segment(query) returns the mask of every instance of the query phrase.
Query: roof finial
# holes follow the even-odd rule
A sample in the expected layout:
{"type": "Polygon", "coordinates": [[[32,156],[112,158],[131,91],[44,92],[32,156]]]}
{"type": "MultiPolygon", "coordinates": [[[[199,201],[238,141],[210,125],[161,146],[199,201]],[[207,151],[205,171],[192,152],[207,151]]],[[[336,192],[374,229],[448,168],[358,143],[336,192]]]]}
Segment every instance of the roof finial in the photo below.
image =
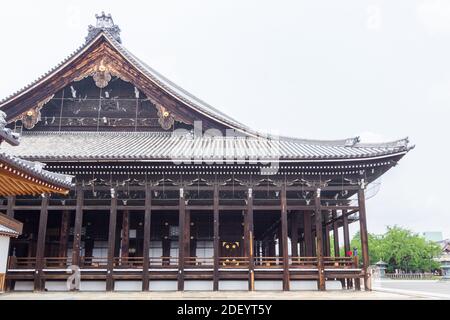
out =
{"type": "Polygon", "coordinates": [[[106,14],[102,11],[101,15],[95,15],[97,21],[95,26],[89,25],[88,28],[88,34],[86,38],[86,42],[87,42],[94,38],[100,32],[104,31],[108,33],[117,41],[121,44],[120,34],[120,30],[119,26],[114,24],[111,14],[106,14]]]}

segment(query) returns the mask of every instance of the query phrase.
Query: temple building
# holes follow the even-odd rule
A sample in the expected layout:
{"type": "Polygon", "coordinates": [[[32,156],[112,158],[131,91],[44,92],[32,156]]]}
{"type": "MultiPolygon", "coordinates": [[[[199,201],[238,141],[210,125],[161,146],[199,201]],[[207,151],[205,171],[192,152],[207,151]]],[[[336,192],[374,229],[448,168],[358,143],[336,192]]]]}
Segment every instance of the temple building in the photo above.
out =
{"type": "Polygon", "coordinates": [[[150,67],[123,46],[119,28],[110,16],[101,13],[94,26],[90,26],[84,44],[54,68],[26,87],[0,102],[0,109],[7,114],[8,128],[22,137],[20,145],[3,148],[11,155],[30,161],[46,163],[46,170],[75,176],[75,184],[68,194],[4,197],[0,209],[23,223],[23,234],[11,241],[6,282],[10,290],[67,290],[68,266],[79,266],[81,275],[80,290],[297,290],[343,288],[369,288],[369,264],[365,197],[367,186],[391,169],[412,148],[407,139],[377,144],[361,143],[358,137],[331,141],[313,140],[271,135],[251,129],[187,92],[150,67]],[[358,224],[361,232],[362,251],[351,253],[349,227],[352,222],[358,224]],[[339,249],[339,243],[343,243],[345,255],[339,249]]]}

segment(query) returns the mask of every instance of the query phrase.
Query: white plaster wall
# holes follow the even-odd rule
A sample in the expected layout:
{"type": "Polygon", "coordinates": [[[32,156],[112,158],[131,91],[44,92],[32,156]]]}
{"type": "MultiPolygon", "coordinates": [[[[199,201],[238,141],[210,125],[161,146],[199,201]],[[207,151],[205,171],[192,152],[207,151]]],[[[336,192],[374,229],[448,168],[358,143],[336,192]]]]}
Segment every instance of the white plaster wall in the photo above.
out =
{"type": "Polygon", "coordinates": [[[142,291],[142,281],[115,281],[114,286],[114,291],[142,291]]]}
{"type": "Polygon", "coordinates": [[[278,280],[255,280],[255,290],[258,291],[278,291],[283,289],[283,282],[278,280]]]}
{"type": "Polygon", "coordinates": [[[314,290],[314,291],[318,290],[317,281],[313,280],[294,280],[290,281],[290,290],[293,291],[310,290],[314,290]]]}
{"type": "Polygon", "coordinates": [[[16,281],[15,283],[14,290],[17,291],[33,291],[34,287],[34,282],[32,281],[16,281]]]}
{"type": "MultiPolygon", "coordinates": [[[[310,291],[316,291],[318,290],[317,281],[315,280],[291,280],[290,285],[290,290],[295,291],[307,290],[310,291]]],[[[342,285],[340,281],[328,280],[325,282],[326,290],[342,290],[342,285]]]]}
{"type": "Polygon", "coordinates": [[[237,290],[242,291],[247,291],[248,289],[248,281],[234,280],[222,280],[224,281],[219,281],[219,290],[228,291],[232,290],[233,291],[237,290]]]}
{"type": "Polygon", "coordinates": [[[0,273],[6,273],[7,264],[8,260],[9,244],[10,238],[6,236],[0,236],[0,273]]]}
{"type": "Polygon", "coordinates": [[[106,281],[81,281],[80,284],[80,291],[106,291],[106,281]]]}
{"type": "Polygon", "coordinates": [[[186,280],[184,284],[184,290],[187,291],[213,291],[213,281],[201,280],[186,280]]]}
{"type": "Polygon", "coordinates": [[[154,281],[150,281],[149,284],[149,290],[152,291],[176,291],[177,289],[177,281],[170,281],[156,280],[154,281]]]}

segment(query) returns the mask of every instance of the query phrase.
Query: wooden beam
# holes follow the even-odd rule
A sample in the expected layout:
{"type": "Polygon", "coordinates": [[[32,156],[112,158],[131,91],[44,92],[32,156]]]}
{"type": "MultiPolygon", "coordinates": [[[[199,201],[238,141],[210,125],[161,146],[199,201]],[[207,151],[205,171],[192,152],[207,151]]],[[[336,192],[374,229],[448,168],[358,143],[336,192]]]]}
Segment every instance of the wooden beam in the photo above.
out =
{"type": "Polygon", "coordinates": [[[144,231],[143,255],[143,276],[142,291],[149,291],[149,258],[151,231],[151,215],[152,211],[151,204],[152,192],[150,184],[147,183],[145,187],[145,196],[144,231]]]}
{"type": "Polygon", "coordinates": [[[358,191],[359,216],[360,226],[361,245],[362,251],[362,265],[364,277],[364,287],[366,291],[371,289],[369,284],[369,280],[368,269],[370,263],[369,259],[368,244],[368,235],[366,218],[365,195],[365,191],[363,185],[358,191]]]}
{"type": "Polygon", "coordinates": [[[186,232],[185,215],[185,201],[184,192],[183,188],[180,188],[179,203],[179,235],[178,237],[179,241],[178,248],[179,252],[178,265],[178,286],[177,284],[178,291],[184,291],[184,273],[185,257],[185,253],[184,236],[186,232]]]}
{"type": "Polygon", "coordinates": [[[304,234],[305,250],[305,254],[308,258],[313,256],[313,244],[312,237],[311,216],[311,212],[309,211],[304,211],[304,217],[303,215],[304,225],[304,234]]]}
{"type": "Polygon", "coordinates": [[[114,264],[115,246],[116,234],[117,212],[117,197],[116,190],[112,188],[111,193],[111,202],[109,222],[108,237],[108,246],[107,265],[106,288],[107,291],[114,291],[114,283],[113,274],[114,264]]]}
{"type": "Polygon", "coordinates": [[[316,254],[318,261],[318,287],[319,291],[324,291],[326,288],[325,283],[325,279],[323,259],[323,250],[322,227],[322,212],[320,195],[321,191],[320,189],[317,189],[315,195],[315,210],[316,242],[316,254]]]}
{"type": "Polygon", "coordinates": [[[281,191],[281,238],[282,245],[283,263],[283,291],[290,291],[289,265],[288,244],[288,231],[287,210],[286,187],[284,183],[281,191]]]}
{"type": "Polygon", "coordinates": [[[48,212],[47,208],[49,199],[47,195],[42,195],[41,209],[39,219],[39,223],[37,243],[36,256],[35,272],[34,279],[34,291],[43,291],[45,288],[45,283],[43,277],[45,247],[46,233],[48,216],[48,212]]]}
{"type": "Polygon", "coordinates": [[[79,266],[80,264],[81,240],[82,226],[83,216],[83,212],[84,192],[81,185],[77,185],[76,190],[76,207],[74,227],[74,238],[73,243],[72,260],[72,264],[79,266]]]}
{"type": "Polygon", "coordinates": [[[213,230],[214,236],[213,240],[214,252],[214,261],[213,284],[213,290],[218,292],[219,288],[219,259],[220,255],[219,250],[219,242],[220,238],[219,229],[220,224],[219,205],[219,196],[218,185],[216,184],[214,185],[213,202],[213,225],[214,223],[213,230]]]}

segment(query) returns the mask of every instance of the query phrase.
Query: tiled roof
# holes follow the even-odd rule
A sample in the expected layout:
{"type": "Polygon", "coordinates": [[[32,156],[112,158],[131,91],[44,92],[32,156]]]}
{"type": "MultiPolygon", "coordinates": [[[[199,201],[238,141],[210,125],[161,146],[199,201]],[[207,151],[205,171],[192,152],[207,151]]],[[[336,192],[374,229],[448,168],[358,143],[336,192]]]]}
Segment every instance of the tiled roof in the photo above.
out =
{"type": "Polygon", "coordinates": [[[19,233],[16,231],[12,229],[1,224],[0,225],[0,236],[4,236],[15,237],[19,236],[19,233]]]}
{"type": "Polygon", "coordinates": [[[36,132],[32,131],[23,133],[20,146],[5,148],[15,156],[33,160],[47,161],[60,160],[187,160],[193,159],[216,160],[306,160],[351,159],[370,158],[405,153],[409,150],[406,140],[402,140],[388,144],[363,144],[359,142],[348,144],[344,141],[330,142],[326,143],[294,139],[274,139],[247,137],[212,137],[194,138],[191,134],[183,135],[174,135],[169,132],[36,132]]]}
{"type": "Polygon", "coordinates": [[[340,159],[374,157],[408,151],[412,147],[408,147],[408,140],[404,139],[395,142],[370,145],[360,144],[358,138],[333,141],[307,140],[281,136],[275,136],[256,131],[235,120],[186,91],[175,84],[132,54],[106,30],[100,30],[98,34],[88,41],[57,66],[33,83],[1,102],[0,107],[10,102],[50,77],[92,46],[97,41],[102,37],[107,41],[133,65],[163,90],[197,112],[237,130],[252,138],[222,139],[225,144],[226,148],[216,148],[220,143],[220,139],[210,140],[175,139],[164,133],[85,133],[81,134],[71,133],[25,133],[22,145],[13,151],[12,154],[30,159],[167,159],[200,156],[204,158],[222,158],[229,152],[239,159],[246,158],[255,158],[262,159],[270,157],[270,152],[278,153],[280,159],[340,159]],[[234,146],[229,148],[230,144],[234,146]]]}
{"type": "Polygon", "coordinates": [[[72,184],[73,176],[62,174],[54,173],[43,169],[44,165],[43,163],[35,162],[24,160],[12,155],[20,146],[14,146],[4,145],[0,150],[0,163],[5,163],[11,167],[15,168],[34,177],[43,181],[62,188],[69,188],[74,185],[72,184]],[[9,151],[5,151],[6,148],[9,151]]]}

